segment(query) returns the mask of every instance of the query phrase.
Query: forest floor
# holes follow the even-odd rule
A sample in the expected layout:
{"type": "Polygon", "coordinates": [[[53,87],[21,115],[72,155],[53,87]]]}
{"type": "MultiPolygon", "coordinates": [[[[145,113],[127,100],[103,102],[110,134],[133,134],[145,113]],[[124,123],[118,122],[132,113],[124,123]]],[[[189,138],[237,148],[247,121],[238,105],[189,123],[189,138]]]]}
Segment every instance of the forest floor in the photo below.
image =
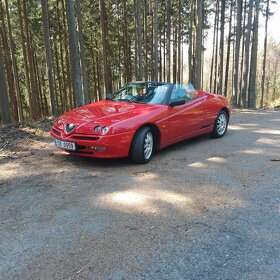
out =
{"type": "Polygon", "coordinates": [[[223,139],[213,140],[207,136],[199,137],[168,147],[156,154],[148,165],[132,165],[127,159],[101,160],[75,157],[56,149],[48,132],[50,120],[38,126],[0,126],[0,279],[188,279],[279,279],[280,267],[280,111],[234,111],[228,132],[223,139]]]}

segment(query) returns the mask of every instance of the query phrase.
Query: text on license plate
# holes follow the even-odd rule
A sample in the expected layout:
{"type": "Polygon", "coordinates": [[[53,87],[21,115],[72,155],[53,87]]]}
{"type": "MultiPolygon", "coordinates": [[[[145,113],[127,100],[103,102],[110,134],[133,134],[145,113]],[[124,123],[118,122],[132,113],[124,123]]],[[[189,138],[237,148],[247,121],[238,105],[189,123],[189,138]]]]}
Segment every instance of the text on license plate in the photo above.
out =
{"type": "Polygon", "coordinates": [[[62,148],[66,150],[76,151],[74,150],[76,150],[76,146],[75,143],[71,142],[68,142],[57,139],[55,139],[55,144],[57,147],[62,148]]]}

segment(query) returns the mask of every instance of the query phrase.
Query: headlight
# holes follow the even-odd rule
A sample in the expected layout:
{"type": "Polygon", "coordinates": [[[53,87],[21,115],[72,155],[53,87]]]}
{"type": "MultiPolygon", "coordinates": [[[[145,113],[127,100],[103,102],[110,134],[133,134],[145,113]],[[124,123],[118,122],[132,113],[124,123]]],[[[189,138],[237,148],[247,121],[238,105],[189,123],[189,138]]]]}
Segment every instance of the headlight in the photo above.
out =
{"type": "Polygon", "coordinates": [[[100,126],[98,125],[99,126],[95,126],[93,130],[94,130],[94,132],[98,133],[100,130],[100,126]]]}
{"type": "Polygon", "coordinates": [[[109,128],[110,127],[106,126],[102,128],[102,134],[106,134],[109,130],[109,128]]]}

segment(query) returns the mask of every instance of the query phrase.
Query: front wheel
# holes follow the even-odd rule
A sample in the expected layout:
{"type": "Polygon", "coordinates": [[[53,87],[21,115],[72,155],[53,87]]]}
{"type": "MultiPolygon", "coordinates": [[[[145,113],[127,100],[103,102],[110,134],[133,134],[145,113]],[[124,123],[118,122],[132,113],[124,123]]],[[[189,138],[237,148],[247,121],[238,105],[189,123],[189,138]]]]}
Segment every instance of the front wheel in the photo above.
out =
{"type": "Polygon", "coordinates": [[[149,162],[151,160],[154,148],[154,139],[152,131],[149,127],[144,127],[139,130],[136,133],[131,144],[130,155],[131,160],[136,163],[140,163],[144,164],[149,162]]]}
{"type": "Polygon", "coordinates": [[[223,110],[221,111],[220,111],[216,118],[212,134],[211,133],[212,137],[216,138],[220,138],[224,136],[227,130],[228,124],[228,114],[223,110]]]}

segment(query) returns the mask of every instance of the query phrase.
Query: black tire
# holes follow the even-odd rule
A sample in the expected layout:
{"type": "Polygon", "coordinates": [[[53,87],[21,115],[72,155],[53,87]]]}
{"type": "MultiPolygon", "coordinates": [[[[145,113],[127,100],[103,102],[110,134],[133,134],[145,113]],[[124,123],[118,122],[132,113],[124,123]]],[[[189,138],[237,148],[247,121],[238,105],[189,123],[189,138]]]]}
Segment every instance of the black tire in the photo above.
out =
{"type": "Polygon", "coordinates": [[[227,112],[223,110],[221,110],[218,114],[216,119],[215,122],[213,130],[211,134],[212,137],[215,138],[220,138],[224,136],[227,131],[228,123],[229,118],[227,112]]]}
{"type": "Polygon", "coordinates": [[[137,163],[145,164],[149,162],[150,162],[151,159],[153,154],[154,148],[154,136],[150,127],[141,127],[136,133],[132,141],[131,147],[130,150],[130,157],[132,161],[132,162],[137,163]],[[146,141],[150,139],[151,136],[152,138],[151,149],[152,150],[147,153],[147,148],[145,151],[145,139],[146,141]]]}

